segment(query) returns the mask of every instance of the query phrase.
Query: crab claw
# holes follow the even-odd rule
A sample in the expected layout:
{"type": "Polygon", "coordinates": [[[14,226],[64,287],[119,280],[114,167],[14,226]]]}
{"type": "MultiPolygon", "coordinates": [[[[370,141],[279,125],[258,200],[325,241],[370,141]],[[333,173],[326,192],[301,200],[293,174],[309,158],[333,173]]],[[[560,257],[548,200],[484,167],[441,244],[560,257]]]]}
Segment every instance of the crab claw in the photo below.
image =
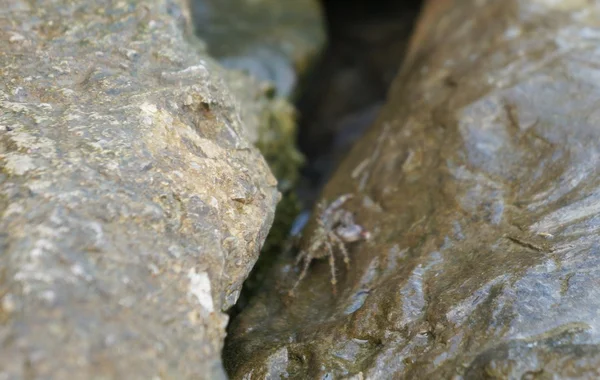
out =
{"type": "Polygon", "coordinates": [[[370,238],[370,233],[365,229],[362,226],[355,224],[348,226],[340,226],[335,229],[336,234],[343,242],[350,243],[362,240],[366,240],[370,238]]]}

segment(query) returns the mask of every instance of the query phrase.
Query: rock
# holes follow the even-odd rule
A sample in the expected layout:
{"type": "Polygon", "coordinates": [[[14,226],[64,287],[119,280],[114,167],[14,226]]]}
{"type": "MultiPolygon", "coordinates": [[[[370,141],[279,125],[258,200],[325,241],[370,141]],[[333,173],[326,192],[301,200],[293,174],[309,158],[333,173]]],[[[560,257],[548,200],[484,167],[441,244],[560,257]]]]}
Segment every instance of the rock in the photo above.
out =
{"type": "Polygon", "coordinates": [[[293,222],[299,212],[299,202],[294,192],[299,179],[299,168],[303,162],[303,157],[296,148],[296,134],[295,111],[292,105],[286,99],[273,95],[271,84],[267,82],[261,82],[254,78],[249,78],[244,74],[238,71],[232,70],[226,76],[230,88],[243,105],[240,109],[240,114],[249,130],[253,132],[248,137],[253,144],[260,150],[277,180],[282,197],[277,206],[272,226],[262,248],[261,253],[250,275],[244,283],[244,287],[232,313],[244,307],[248,297],[255,292],[268,274],[272,264],[280,254],[286,240],[293,222]]]}
{"type": "Polygon", "coordinates": [[[562,2],[505,0],[467,1],[430,1],[413,36],[409,55],[376,122],[345,160],[324,191],[328,201],[347,191],[357,194],[347,206],[356,212],[355,219],[372,232],[372,240],[355,244],[350,250],[351,267],[338,266],[337,296],[332,294],[330,269],[326,259],[314,264],[292,299],[287,296],[301,268],[294,266],[294,257],[284,256],[278,263],[264,293],[250,301],[250,306],[233,321],[223,359],[231,378],[263,378],[275,372],[289,378],[453,378],[457,379],[502,378],[596,378],[598,373],[600,289],[598,285],[598,229],[600,129],[598,70],[597,43],[600,27],[600,4],[580,1],[562,2]]]}
{"type": "Polygon", "coordinates": [[[303,162],[303,157],[296,148],[295,108],[285,99],[274,95],[272,91],[272,83],[257,80],[238,71],[233,70],[225,73],[225,78],[229,88],[241,105],[239,111],[242,118],[247,128],[247,137],[262,153],[278,181],[278,186],[281,192],[286,193],[293,189],[299,177],[299,167],[303,162]]]}
{"type": "Polygon", "coordinates": [[[223,312],[233,305],[268,233],[279,196],[277,182],[252,141],[261,131],[252,130],[252,111],[232,95],[227,73],[209,58],[192,35],[186,7],[173,0],[100,2],[56,0],[39,5],[19,0],[6,3],[0,15],[0,214],[0,378],[139,378],[216,379],[225,377],[220,358],[228,316],[223,312]]]}
{"type": "Polygon", "coordinates": [[[309,68],[325,42],[325,33],[318,0],[297,0],[291,1],[269,0],[250,1],[244,0],[203,0],[190,2],[197,34],[206,42],[209,52],[227,68],[246,71],[259,80],[272,82],[277,95],[286,98],[290,96],[296,88],[298,78],[309,68]]]}
{"type": "Polygon", "coordinates": [[[252,275],[247,280],[238,307],[243,307],[247,295],[252,293],[268,272],[272,262],[279,254],[293,222],[299,212],[301,205],[294,191],[298,186],[300,166],[305,162],[296,145],[296,110],[289,102],[297,90],[299,78],[303,77],[314,63],[325,42],[324,26],[318,0],[296,0],[292,1],[266,0],[253,1],[241,0],[199,0],[190,2],[196,32],[206,44],[208,51],[223,65],[231,70],[229,83],[237,97],[244,100],[245,107],[240,111],[257,134],[251,138],[265,158],[278,181],[279,189],[283,196],[278,205],[273,225],[252,275]],[[240,73],[249,74],[258,85],[248,86],[247,75],[241,75],[242,81],[236,80],[240,73]]]}

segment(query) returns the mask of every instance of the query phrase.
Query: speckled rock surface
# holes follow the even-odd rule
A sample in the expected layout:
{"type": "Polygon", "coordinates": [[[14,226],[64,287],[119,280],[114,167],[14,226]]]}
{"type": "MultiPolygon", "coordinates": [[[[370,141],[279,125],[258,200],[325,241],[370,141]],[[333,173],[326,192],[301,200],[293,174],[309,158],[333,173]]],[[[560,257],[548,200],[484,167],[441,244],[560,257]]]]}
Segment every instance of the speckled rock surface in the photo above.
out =
{"type": "Polygon", "coordinates": [[[248,109],[231,94],[223,69],[213,63],[192,36],[191,23],[184,4],[167,0],[137,1],[49,1],[38,4],[20,0],[1,3],[0,20],[0,378],[177,379],[224,378],[220,357],[228,317],[222,311],[232,306],[268,232],[279,195],[276,181],[262,157],[251,143],[258,132],[247,129],[248,109]]]}
{"type": "Polygon", "coordinates": [[[348,191],[357,194],[347,207],[356,212],[356,220],[372,232],[373,238],[350,247],[351,269],[338,264],[337,297],[332,294],[328,261],[315,263],[292,299],[287,295],[299,273],[292,256],[281,259],[264,295],[255,297],[248,308],[234,320],[225,353],[225,364],[232,378],[267,378],[275,374],[291,378],[508,379],[597,378],[600,347],[600,298],[598,212],[600,181],[598,170],[600,153],[599,70],[600,4],[586,1],[505,0],[469,1],[430,1],[413,39],[410,54],[377,121],[338,170],[324,192],[328,200],[348,191]]]}
{"type": "Polygon", "coordinates": [[[246,120],[256,126],[250,130],[258,132],[252,137],[277,179],[282,198],[278,205],[273,225],[254,270],[244,285],[245,289],[236,308],[244,307],[248,295],[253,293],[268,273],[270,265],[280,254],[293,222],[300,211],[301,204],[296,192],[300,176],[300,167],[304,162],[304,157],[299,153],[296,142],[298,132],[296,127],[298,114],[291,103],[298,91],[299,80],[311,70],[325,42],[324,22],[318,0],[295,0],[291,1],[271,0],[189,0],[194,22],[195,32],[205,43],[207,51],[229,70],[230,84],[237,97],[245,101],[245,106],[241,111],[246,120]],[[257,85],[249,86],[246,75],[250,75],[257,85]],[[239,82],[235,78],[241,74],[245,80],[239,82]]]}
{"type": "Polygon", "coordinates": [[[324,24],[318,0],[295,0],[291,1],[271,0],[189,0],[197,33],[205,42],[211,55],[217,58],[226,67],[245,71],[260,80],[268,81],[274,84],[275,90],[279,96],[289,97],[295,89],[298,79],[309,67],[325,43],[324,24]]]}

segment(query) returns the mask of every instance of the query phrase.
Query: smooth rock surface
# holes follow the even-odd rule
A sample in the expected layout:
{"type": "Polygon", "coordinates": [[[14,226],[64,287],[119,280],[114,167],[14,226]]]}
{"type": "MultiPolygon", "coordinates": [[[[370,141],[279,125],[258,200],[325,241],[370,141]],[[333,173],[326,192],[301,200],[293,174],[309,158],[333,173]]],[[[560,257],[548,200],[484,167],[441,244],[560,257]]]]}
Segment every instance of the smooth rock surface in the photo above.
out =
{"type": "Polygon", "coordinates": [[[267,235],[279,196],[275,179],[253,143],[259,132],[247,129],[250,109],[231,95],[224,70],[211,60],[194,38],[186,4],[170,0],[134,1],[47,1],[43,3],[0,0],[0,378],[107,379],[216,379],[225,377],[220,358],[228,318],[224,311],[233,305],[267,235]]]}
{"type": "Polygon", "coordinates": [[[408,58],[391,91],[390,100],[365,138],[358,143],[324,191],[328,200],[350,191],[357,195],[347,206],[356,213],[356,220],[372,232],[372,241],[358,243],[350,248],[351,266],[347,271],[339,257],[337,295],[332,294],[329,265],[326,260],[314,264],[293,298],[287,296],[299,273],[292,257],[282,257],[263,295],[255,297],[248,308],[234,320],[225,352],[225,363],[231,378],[269,378],[273,373],[288,378],[401,378],[508,379],[597,378],[600,347],[600,311],[598,209],[600,202],[600,155],[599,70],[600,6],[597,2],[575,1],[515,0],[459,1],[430,1],[417,29],[408,58]]]}

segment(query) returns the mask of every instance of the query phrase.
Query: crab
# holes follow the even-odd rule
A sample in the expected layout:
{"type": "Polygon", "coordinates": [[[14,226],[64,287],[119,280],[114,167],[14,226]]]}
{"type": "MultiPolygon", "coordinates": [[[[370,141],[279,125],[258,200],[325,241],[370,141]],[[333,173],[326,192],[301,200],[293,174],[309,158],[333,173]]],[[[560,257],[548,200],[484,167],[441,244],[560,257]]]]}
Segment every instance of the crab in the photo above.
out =
{"type": "Polygon", "coordinates": [[[356,223],[352,213],[342,208],[345,203],[354,196],[351,194],[343,194],[328,205],[323,201],[317,205],[318,214],[316,220],[316,229],[313,233],[306,249],[300,251],[296,260],[296,265],[303,261],[303,267],[298,279],[293,287],[290,291],[291,296],[297,287],[306,275],[310,264],[313,260],[328,257],[331,270],[331,280],[334,294],[336,291],[336,269],[334,251],[334,245],[342,255],[347,268],[349,268],[350,260],[346,244],[370,239],[370,233],[362,226],[356,223]]]}

